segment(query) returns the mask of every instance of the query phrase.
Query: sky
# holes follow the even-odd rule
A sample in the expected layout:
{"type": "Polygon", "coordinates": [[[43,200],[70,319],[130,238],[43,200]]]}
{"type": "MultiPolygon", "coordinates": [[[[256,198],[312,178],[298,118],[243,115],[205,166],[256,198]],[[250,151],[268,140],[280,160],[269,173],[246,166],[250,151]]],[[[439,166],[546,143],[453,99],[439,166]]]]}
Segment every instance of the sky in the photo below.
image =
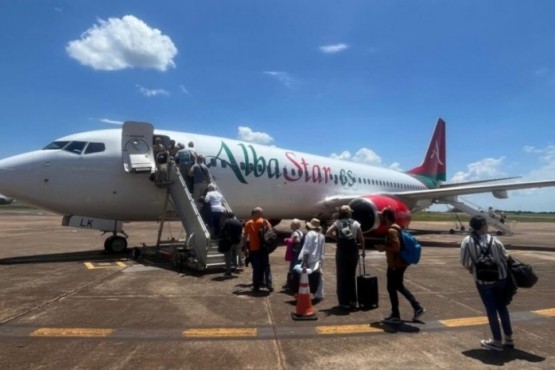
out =
{"type": "MultiPolygon", "coordinates": [[[[2,139],[0,158],[40,148],[59,137],[78,132],[116,127],[127,120],[152,122],[156,128],[223,136],[405,171],[420,164],[439,116],[447,122],[447,181],[468,181],[507,176],[521,176],[520,182],[555,178],[555,2],[550,0],[523,1],[507,0],[478,1],[434,0],[271,1],[261,0],[182,1],[46,0],[0,0],[0,123],[2,139]]],[[[498,200],[489,195],[461,197],[472,205],[510,210],[555,211],[555,189],[512,191],[508,200],[498,200]]]]}

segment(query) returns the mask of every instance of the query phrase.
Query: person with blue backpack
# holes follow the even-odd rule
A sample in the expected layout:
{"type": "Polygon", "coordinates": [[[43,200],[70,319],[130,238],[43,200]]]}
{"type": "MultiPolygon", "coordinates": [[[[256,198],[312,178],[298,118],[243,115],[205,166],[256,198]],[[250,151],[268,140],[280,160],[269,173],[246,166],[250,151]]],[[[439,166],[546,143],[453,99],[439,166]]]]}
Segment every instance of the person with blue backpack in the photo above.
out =
{"type": "Polygon", "coordinates": [[[404,275],[409,263],[404,260],[401,254],[403,248],[402,228],[397,224],[394,212],[390,209],[385,209],[381,214],[381,223],[387,227],[387,233],[385,239],[385,244],[377,247],[378,250],[386,253],[387,265],[387,289],[389,294],[391,305],[391,314],[383,319],[384,323],[393,324],[400,324],[401,320],[399,306],[399,301],[397,292],[401,293],[410,303],[414,311],[412,320],[416,322],[426,311],[410,291],[403,285],[404,275]]]}

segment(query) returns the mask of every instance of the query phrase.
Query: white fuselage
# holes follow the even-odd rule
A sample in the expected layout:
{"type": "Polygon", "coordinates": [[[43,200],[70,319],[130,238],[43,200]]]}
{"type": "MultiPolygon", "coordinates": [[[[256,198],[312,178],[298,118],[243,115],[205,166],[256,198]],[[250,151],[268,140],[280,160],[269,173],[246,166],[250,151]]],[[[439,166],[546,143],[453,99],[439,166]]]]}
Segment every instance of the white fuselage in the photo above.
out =
{"type": "MultiPolygon", "coordinates": [[[[349,197],[424,189],[424,185],[411,176],[397,171],[318,156],[300,152],[217,137],[176,132],[156,130],[155,134],[168,136],[177,142],[183,143],[194,142],[197,153],[204,155],[211,173],[228,203],[239,218],[248,218],[253,207],[262,206],[267,218],[308,218],[322,211],[326,198],[340,196],[349,197]]],[[[112,129],[81,133],[60,138],[56,141],[76,141],[102,143],[106,146],[104,151],[86,154],[57,149],[44,149],[0,160],[0,191],[8,196],[63,215],[77,215],[126,221],[155,220],[161,217],[166,199],[166,190],[158,187],[149,179],[149,173],[125,173],[122,156],[122,130],[112,129]]]]}

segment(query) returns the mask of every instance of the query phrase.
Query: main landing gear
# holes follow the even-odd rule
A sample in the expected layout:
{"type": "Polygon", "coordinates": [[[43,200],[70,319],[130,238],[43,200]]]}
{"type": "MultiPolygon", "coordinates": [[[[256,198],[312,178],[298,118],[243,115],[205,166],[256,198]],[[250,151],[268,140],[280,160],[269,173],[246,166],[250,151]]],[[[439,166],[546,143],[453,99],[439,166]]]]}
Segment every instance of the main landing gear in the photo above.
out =
{"type": "Polygon", "coordinates": [[[115,233],[113,235],[107,238],[104,243],[104,248],[107,253],[115,254],[124,253],[127,249],[127,240],[126,240],[128,236],[124,233],[122,233],[126,236],[120,236],[115,233]]]}

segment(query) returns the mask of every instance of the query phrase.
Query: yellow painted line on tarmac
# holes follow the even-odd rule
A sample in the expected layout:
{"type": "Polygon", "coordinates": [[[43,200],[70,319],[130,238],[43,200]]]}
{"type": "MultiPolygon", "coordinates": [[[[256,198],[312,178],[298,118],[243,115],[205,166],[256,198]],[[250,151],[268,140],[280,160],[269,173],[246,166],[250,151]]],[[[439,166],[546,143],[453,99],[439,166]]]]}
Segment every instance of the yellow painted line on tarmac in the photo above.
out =
{"type": "Polygon", "coordinates": [[[106,337],[112,334],[113,330],[111,329],[104,329],[82,328],[41,328],[32,332],[30,336],[41,337],[106,337]]]}
{"type": "Polygon", "coordinates": [[[537,314],[542,316],[555,317],[555,308],[549,308],[551,309],[546,309],[533,311],[531,312],[537,314]]]}
{"type": "Polygon", "coordinates": [[[472,326],[486,324],[488,323],[488,320],[486,316],[483,316],[479,317],[473,317],[453,319],[443,320],[439,320],[440,323],[448,327],[449,327],[472,326]]]}
{"type": "Polygon", "coordinates": [[[118,261],[116,262],[98,262],[94,263],[90,262],[84,262],[84,265],[89,269],[99,269],[115,267],[120,267],[124,268],[128,266],[124,262],[118,261]]]}
{"type": "Polygon", "coordinates": [[[323,326],[317,326],[315,329],[318,334],[328,335],[349,334],[370,333],[383,332],[383,329],[370,327],[369,324],[363,324],[361,325],[345,325],[323,326]]]}
{"type": "Polygon", "coordinates": [[[212,328],[208,329],[188,329],[183,331],[183,336],[188,337],[256,337],[258,332],[256,328],[212,328]]]}

